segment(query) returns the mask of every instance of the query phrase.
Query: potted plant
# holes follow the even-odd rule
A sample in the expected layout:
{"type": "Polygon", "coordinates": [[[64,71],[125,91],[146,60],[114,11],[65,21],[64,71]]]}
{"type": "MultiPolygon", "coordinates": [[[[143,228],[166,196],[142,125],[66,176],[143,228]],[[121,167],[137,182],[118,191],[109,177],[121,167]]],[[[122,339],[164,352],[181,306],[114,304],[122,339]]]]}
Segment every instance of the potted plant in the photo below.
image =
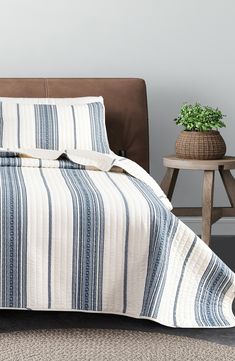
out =
{"type": "Polygon", "coordinates": [[[176,156],[180,158],[204,160],[215,159],[222,159],[226,152],[226,145],[218,129],[226,126],[222,120],[224,116],[221,111],[217,108],[216,109],[208,106],[203,106],[198,103],[193,104],[184,104],[181,108],[179,116],[175,119],[176,125],[181,125],[185,128],[180,134],[176,142],[176,156]]]}

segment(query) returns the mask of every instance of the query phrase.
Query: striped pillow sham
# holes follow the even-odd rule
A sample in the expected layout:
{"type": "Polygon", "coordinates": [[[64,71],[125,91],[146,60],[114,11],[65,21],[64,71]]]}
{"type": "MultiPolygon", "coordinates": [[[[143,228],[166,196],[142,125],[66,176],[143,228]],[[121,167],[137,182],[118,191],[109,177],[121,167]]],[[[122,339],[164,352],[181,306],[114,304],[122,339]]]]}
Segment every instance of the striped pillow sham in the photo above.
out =
{"type": "Polygon", "coordinates": [[[31,104],[4,102],[0,102],[0,147],[9,149],[16,148],[33,149],[37,148],[53,150],[78,149],[91,150],[103,153],[110,153],[105,123],[105,118],[104,105],[100,102],[70,105],[66,104],[31,104]]]}
{"type": "Polygon", "coordinates": [[[3,102],[17,104],[51,104],[55,105],[62,104],[66,105],[83,104],[98,102],[100,102],[104,105],[104,101],[102,96],[84,96],[86,97],[65,98],[24,98],[4,97],[0,97],[0,102],[3,102]]]}

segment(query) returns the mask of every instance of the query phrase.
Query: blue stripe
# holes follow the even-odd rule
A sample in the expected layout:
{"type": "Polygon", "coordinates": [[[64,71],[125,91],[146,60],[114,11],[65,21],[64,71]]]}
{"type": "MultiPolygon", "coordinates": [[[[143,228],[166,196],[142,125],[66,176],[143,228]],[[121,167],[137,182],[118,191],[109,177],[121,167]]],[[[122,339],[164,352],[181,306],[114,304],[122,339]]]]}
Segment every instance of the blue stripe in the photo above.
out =
{"type": "Polygon", "coordinates": [[[232,285],[234,281],[233,277],[233,273],[229,269],[214,253],[212,256],[207,268],[202,277],[200,282],[195,300],[195,317],[197,322],[199,326],[203,327],[212,326],[228,326],[229,324],[226,319],[223,313],[222,304],[225,293],[232,285]]]}
{"type": "Polygon", "coordinates": [[[143,303],[141,314],[142,316],[153,317],[157,317],[160,305],[165,283],[167,272],[171,246],[178,226],[178,219],[167,209],[149,186],[137,179],[132,177],[129,177],[146,200],[149,206],[150,216],[150,226],[149,251],[147,273],[143,303]]]}
{"type": "Polygon", "coordinates": [[[124,194],[120,188],[115,182],[110,175],[111,174],[106,173],[107,176],[119,192],[122,198],[124,203],[126,216],[125,231],[125,240],[124,259],[124,275],[123,294],[123,313],[126,313],[127,305],[127,291],[128,283],[127,285],[128,269],[128,253],[129,233],[129,210],[127,201],[124,194]]]}
{"type": "Polygon", "coordinates": [[[0,186],[1,212],[1,225],[0,229],[1,249],[1,275],[2,279],[1,286],[1,299],[0,301],[1,307],[26,307],[27,301],[27,288],[26,286],[27,278],[27,202],[26,191],[22,173],[20,168],[6,167],[8,168],[0,168],[1,188],[0,186]]]}
{"type": "Polygon", "coordinates": [[[90,118],[91,136],[92,146],[92,150],[103,153],[109,153],[109,149],[108,142],[105,125],[103,121],[104,117],[104,109],[102,103],[96,102],[98,103],[93,103],[87,104],[88,106],[90,118]]]}
{"type": "Polygon", "coordinates": [[[46,105],[38,104],[34,105],[35,119],[35,127],[36,135],[35,133],[36,148],[47,149],[58,150],[59,148],[58,120],[57,107],[54,105],[46,105]]]}
{"type": "Polygon", "coordinates": [[[102,296],[103,266],[104,222],[104,207],[101,195],[86,171],[75,171],[71,169],[60,169],[71,195],[73,204],[73,258],[72,281],[72,309],[91,310],[95,311],[102,310],[102,296]]]}

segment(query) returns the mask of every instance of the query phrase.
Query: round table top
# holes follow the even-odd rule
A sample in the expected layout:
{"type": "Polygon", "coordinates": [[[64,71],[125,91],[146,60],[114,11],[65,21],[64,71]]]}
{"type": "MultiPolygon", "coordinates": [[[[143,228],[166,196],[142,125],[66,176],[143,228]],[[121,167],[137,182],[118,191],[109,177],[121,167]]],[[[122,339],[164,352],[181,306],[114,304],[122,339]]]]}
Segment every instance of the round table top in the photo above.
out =
{"type": "Polygon", "coordinates": [[[235,157],[233,156],[225,156],[224,158],[216,160],[201,160],[185,159],[179,158],[174,155],[169,155],[171,156],[167,156],[163,157],[163,163],[165,167],[179,169],[201,170],[218,170],[222,168],[223,169],[235,169],[235,157]]]}

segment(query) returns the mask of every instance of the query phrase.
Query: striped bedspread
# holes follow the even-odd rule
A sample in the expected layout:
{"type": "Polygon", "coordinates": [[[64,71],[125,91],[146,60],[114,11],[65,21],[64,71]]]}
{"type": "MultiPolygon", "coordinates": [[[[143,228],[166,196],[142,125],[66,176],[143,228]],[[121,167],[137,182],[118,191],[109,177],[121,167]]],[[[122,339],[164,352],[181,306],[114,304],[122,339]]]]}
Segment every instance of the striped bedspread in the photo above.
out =
{"type": "Polygon", "coordinates": [[[235,320],[231,307],[235,294],[235,280],[232,272],[191,230],[171,213],[170,204],[158,186],[148,174],[134,163],[126,159],[113,155],[102,155],[91,152],[85,154],[78,151],[65,154],[63,159],[58,159],[58,153],[44,153],[40,156],[24,151],[34,158],[18,157],[18,152],[1,152],[0,166],[0,307],[5,309],[52,310],[81,311],[111,313],[152,320],[173,327],[230,327],[235,325],[235,320]]]}

